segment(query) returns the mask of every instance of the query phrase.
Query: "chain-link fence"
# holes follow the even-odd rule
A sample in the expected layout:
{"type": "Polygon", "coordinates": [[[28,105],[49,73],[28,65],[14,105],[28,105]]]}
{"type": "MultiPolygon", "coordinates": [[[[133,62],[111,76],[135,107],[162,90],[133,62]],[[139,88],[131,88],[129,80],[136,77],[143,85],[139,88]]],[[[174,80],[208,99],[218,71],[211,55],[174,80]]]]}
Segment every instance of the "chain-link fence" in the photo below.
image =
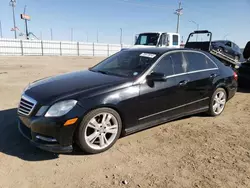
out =
{"type": "Polygon", "coordinates": [[[121,48],[127,48],[131,46],[129,45],[112,44],[96,43],[73,42],[67,41],[51,41],[31,40],[9,39],[0,39],[0,55],[10,55],[8,56],[17,55],[22,55],[24,56],[28,55],[49,56],[109,56],[121,50],[121,48]]]}

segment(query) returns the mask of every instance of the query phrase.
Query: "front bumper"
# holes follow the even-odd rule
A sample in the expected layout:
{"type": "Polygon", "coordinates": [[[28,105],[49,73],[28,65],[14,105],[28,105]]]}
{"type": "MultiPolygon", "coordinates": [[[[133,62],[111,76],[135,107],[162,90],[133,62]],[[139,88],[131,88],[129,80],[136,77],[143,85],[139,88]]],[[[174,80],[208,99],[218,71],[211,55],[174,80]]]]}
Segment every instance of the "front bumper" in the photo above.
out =
{"type": "Polygon", "coordinates": [[[21,120],[19,118],[18,123],[18,128],[20,132],[23,136],[29,140],[30,140],[31,144],[38,148],[51,152],[58,153],[71,153],[73,150],[72,144],[67,146],[63,146],[58,143],[59,142],[53,143],[52,143],[44,141],[37,139],[37,137],[35,137],[39,135],[40,134],[31,131],[31,129],[27,127],[27,126],[23,124],[21,120]]]}

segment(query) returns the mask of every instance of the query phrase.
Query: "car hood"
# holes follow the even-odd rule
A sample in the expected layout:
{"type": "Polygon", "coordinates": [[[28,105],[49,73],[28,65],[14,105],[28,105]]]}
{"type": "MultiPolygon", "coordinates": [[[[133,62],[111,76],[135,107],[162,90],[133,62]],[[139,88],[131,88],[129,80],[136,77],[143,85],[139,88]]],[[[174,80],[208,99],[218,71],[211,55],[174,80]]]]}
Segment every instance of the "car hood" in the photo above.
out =
{"type": "Polygon", "coordinates": [[[44,104],[50,103],[54,101],[69,97],[73,98],[77,96],[77,94],[82,94],[85,92],[98,89],[106,88],[108,85],[113,86],[127,82],[130,79],[126,78],[120,77],[94,72],[87,70],[73,72],[51,77],[36,81],[29,85],[25,91],[25,94],[33,98],[39,102],[39,103],[44,104]]]}
{"type": "Polygon", "coordinates": [[[157,46],[151,45],[135,45],[130,48],[150,48],[155,47],[157,46]]]}

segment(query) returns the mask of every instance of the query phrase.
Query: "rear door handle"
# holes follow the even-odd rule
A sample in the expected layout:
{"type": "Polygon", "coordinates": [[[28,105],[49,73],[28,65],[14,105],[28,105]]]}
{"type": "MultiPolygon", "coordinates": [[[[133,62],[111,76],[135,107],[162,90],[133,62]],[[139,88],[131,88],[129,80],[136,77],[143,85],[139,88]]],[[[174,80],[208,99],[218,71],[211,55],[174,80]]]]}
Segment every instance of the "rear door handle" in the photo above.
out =
{"type": "Polygon", "coordinates": [[[210,78],[214,78],[218,75],[214,73],[210,75],[210,78]]]}
{"type": "Polygon", "coordinates": [[[184,86],[189,82],[186,80],[182,80],[184,81],[179,82],[179,86],[184,86]]]}

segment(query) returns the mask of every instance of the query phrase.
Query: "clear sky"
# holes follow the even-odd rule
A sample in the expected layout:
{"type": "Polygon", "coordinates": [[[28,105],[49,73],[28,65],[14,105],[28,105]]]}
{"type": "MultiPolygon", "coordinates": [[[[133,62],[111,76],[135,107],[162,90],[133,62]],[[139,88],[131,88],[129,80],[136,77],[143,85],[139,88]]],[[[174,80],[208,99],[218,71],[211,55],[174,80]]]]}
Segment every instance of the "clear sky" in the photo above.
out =
{"type": "MultiPolygon", "coordinates": [[[[120,28],[123,28],[123,43],[131,44],[135,34],[140,32],[151,31],[159,31],[176,32],[176,27],[177,17],[173,12],[178,6],[179,0],[17,0],[16,11],[16,19],[17,25],[20,30],[24,31],[24,21],[20,19],[20,13],[22,13],[25,5],[27,5],[26,13],[31,16],[31,20],[28,24],[31,32],[40,37],[41,33],[44,40],[50,40],[50,28],[52,28],[54,40],[71,40],[71,28],[73,28],[73,40],[86,41],[88,36],[88,42],[96,42],[97,34],[97,29],[99,34],[99,42],[104,43],[119,43],[120,33],[120,28]]],[[[213,32],[214,39],[221,39],[225,38],[236,42],[240,47],[244,47],[246,42],[250,40],[250,0],[182,0],[183,12],[184,13],[181,17],[180,28],[180,33],[185,39],[190,32],[196,29],[196,24],[189,22],[192,20],[200,24],[200,29],[207,29],[213,32]]],[[[14,33],[9,30],[13,27],[12,14],[12,10],[9,4],[9,0],[0,0],[0,19],[2,23],[3,35],[6,38],[14,38],[14,33]]]]}

